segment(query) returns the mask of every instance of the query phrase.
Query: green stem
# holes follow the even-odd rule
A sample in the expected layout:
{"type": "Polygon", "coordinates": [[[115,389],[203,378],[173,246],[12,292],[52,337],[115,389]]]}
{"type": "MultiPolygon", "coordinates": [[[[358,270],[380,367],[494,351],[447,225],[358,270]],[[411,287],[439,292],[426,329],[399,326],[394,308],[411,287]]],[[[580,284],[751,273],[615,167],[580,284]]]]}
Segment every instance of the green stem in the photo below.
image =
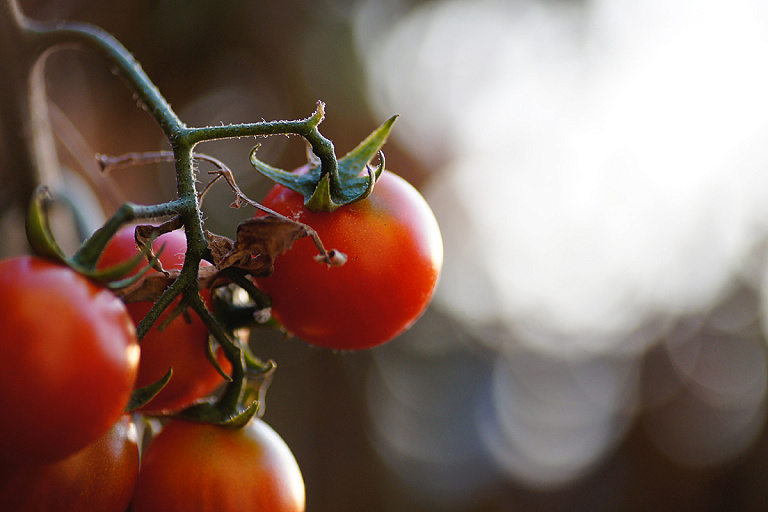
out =
{"type": "Polygon", "coordinates": [[[206,141],[243,137],[276,135],[277,134],[294,134],[302,136],[310,143],[313,153],[320,159],[322,174],[328,174],[333,185],[339,187],[339,177],[338,164],[333,143],[319,132],[318,126],[324,117],[324,106],[323,102],[318,102],[316,111],[309,117],[301,120],[285,121],[271,121],[192,128],[188,128],[184,137],[188,141],[193,144],[206,141]]]}
{"type": "Polygon", "coordinates": [[[232,363],[232,369],[231,380],[227,385],[216,405],[217,410],[229,417],[235,416],[239,411],[246,380],[246,369],[245,356],[241,347],[235,342],[230,337],[219,323],[212,315],[199,296],[193,298],[190,305],[208,327],[210,333],[214,336],[221,346],[227,359],[232,363]]]}
{"type": "Polygon", "coordinates": [[[79,248],[72,258],[74,262],[84,267],[94,266],[109,241],[118,230],[125,224],[138,219],[148,219],[174,215],[180,211],[182,202],[175,200],[155,205],[140,205],[132,203],[124,203],[106,223],[92,234],[79,248]]]}
{"type": "Polygon", "coordinates": [[[137,338],[141,341],[155,323],[163,312],[172,304],[173,300],[183,292],[184,288],[184,280],[181,275],[163,292],[163,293],[139,323],[136,328],[137,338]]]}

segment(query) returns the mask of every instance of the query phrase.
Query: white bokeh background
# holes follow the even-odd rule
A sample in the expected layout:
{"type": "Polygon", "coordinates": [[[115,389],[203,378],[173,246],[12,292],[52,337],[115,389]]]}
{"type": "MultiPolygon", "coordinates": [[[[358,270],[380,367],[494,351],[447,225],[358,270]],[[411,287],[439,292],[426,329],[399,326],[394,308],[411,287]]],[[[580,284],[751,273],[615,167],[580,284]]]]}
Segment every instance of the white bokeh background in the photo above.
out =
{"type": "MultiPolygon", "coordinates": [[[[462,459],[476,476],[495,472],[536,487],[553,487],[578,479],[611,452],[638,414],[643,395],[644,428],[661,450],[678,463],[700,467],[728,462],[748,448],[764,427],[766,398],[766,364],[763,338],[742,334],[762,306],[752,303],[743,308],[719,308],[737,288],[750,290],[758,303],[764,290],[762,252],[768,215],[768,5],[759,0],[594,0],[581,2],[518,0],[449,0],[407,9],[398,2],[363,2],[356,11],[355,24],[362,61],[366,63],[372,104],[383,119],[393,112],[404,112],[392,137],[436,171],[424,191],[442,225],[447,261],[436,299],[437,307],[468,327],[473,348],[491,355],[487,381],[467,380],[484,402],[473,414],[473,428],[464,428],[463,444],[479,438],[488,456],[484,461],[462,459]],[[641,386],[642,357],[660,346],[671,370],[647,390],[641,386]]],[[[429,445],[409,435],[400,414],[374,414],[385,459],[429,461],[429,445]]],[[[425,370],[384,393],[388,383],[373,378],[369,389],[375,403],[402,407],[407,394],[426,389],[433,374],[425,370]]],[[[401,361],[423,354],[423,343],[376,354],[381,375],[398,374],[391,353],[404,350],[401,361]]],[[[445,426],[452,414],[435,412],[415,433],[445,426]]],[[[438,363],[456,347],[441,345],[434,334],[427,350],[438,363]]],[[[435,446],[432,455],[451,453],[445,446],[435,446]]],[[[422,399],[431,404],[440,393],[422,399]]]]}

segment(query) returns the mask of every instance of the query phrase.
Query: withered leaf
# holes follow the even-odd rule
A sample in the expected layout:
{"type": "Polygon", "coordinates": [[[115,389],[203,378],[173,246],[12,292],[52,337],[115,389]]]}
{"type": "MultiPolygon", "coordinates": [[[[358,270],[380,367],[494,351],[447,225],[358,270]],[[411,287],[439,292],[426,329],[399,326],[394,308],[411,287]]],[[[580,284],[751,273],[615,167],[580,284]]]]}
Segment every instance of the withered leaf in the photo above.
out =
{"type": "Polygon", "coordinates": [[[165,290],[170,286],[179,275],[179,271],[173,270],[166,273],[156,272],[150,272],[146,274],[133,284],[115,291],[126,303],[149,301],[157,301],[165,290]]]}
{"type": "Polygon", "coordinates": [[[221,260],[232,250],[234,243],[231,239],[206,230],[205,233],[209,250],[212,256],[214,264],[218,267],[221,260]]]}
{"type": "MultiPolygon", "coordinates": [[[[274,259],[289,249],[296,240],[305,236],[312,236],[314,232],[307,226],[282,216],[266,215],[267,216],[245,219],[239,224],[235,241],[209,231],[205,233],[214,266],[201,266],[198,273],[199,287],[203,289],[222,285],[228,282],[227,278],[222,279],[220,272],[228,267],[238,267],[257,277],[266,277],[274,271],[274,259]]],[[[160,272],[149,272],[134,283],[117,291],[125,302],[156,301],[169,286],[178,278],[180,270],[160,270],[160,272]]],[[[143,225],[136,228],[136,237],[137,245],[147,243],[161,234],[177,228],[175,218],[160,226],[143,225]]]]}
{"type": "MultiPolygon", "coordinates": [[[[114,290],[117,295],[121,297],[123,301],[127,303],[149,301],[153,302],[157,301],[165,290],[179,277],[180,270],[172,270],[165,273],[151,272],[144,275],[134,283],[126,287],[114,290]]],[[[218,270],[212,266],[205,266],[200,268],[198,275],[199,289],[203,290],[217,285],[216,282],[218,278],[218,270]]]]}
{"type": "MultiPolygon", "coordinates": [[[[256,217],[243,220],[237,227],[237,237],[229,251],[222,256],[220,260],[215,260],[216,266],[221,270],[233,266],[243,268],[256,277],[264,277],[270,275],[274,268],[273,264],[276,257],[288,250],[296,240],[310,234],[306,226],[286,218],[273,215],[268,215],[261,217],[256,217]]],[[[222,249],[210,248],[214,254],[222,249]]]]}
{"type": "Polygon", "coordinates": [[[147,260],[152,261],[154,257],[153,268],[161,272],[168,273],[162,266],[159,260],[155,256],[152,246],[152,241],[161,235],[179,229],[183,228],[183,221],[180,216],[176,216],[159,225],[136,225],[134,234],[136,245],[141,250],[144,246],[147,251],[147,260]]]}

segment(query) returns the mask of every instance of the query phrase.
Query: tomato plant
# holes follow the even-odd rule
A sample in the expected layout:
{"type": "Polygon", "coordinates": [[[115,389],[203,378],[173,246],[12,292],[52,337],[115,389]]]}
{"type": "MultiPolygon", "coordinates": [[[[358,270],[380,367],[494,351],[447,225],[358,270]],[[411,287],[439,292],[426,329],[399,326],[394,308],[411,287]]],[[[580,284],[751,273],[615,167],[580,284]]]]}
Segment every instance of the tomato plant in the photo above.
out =
{"type": "MultiPolygon", "coordinates": [[[[178,298],[162,315],[141,341],[141,355],[136,386],[143,387],[159,380],[172,366],[173,374],[167,385],[141,410],[145,412],[171,411],[180,409],[209,394],[224,382],[207,357],[208,329],[200,318],[193,313],[181,314],[163,326],[168,316],[179,302],[178,298]]],[[[158,251],[164,247],[158,258],[165,269],[181,269],[185,258],[186,238],[183,231],[175,230],[159,236],[153,243],[153,250],[158,251]]],[[[133,226],[126,226],[118,231],[106,247],[99,262],[99,266],[105,267],[125,261],[139,254],[135,241],[133,226]]],[[[153,302],[136,302],[127,304],[127,309],[137,325],[152,307],[153,302]]],[[[219,364],[226,371],[232,368],[219,348],[217,356],[219,364]]],[[[210,301],[210,293],[204,289],[201,294],[206,301],[210,301]]]]}
{"type": "MultiPolygon", "coordinates": [[[[255,419],[276,364],[261,360],[233,332],[243,332],[261,318],[268,305],[285,328],[309,342],[336,349],[366,348],[385,342],[409,327],[424,311],[436,285],[442,261],[442,245],[436,221],[421,195],[403,180],[385,171],[381,149],[396,117],[392,117],[343,158],[337,160],[333,144],[318,131],[326,112],[322,101],[309,117],[297,120],[191,126],[180,119],[130,52],[108,33],[87,23],[35,21],[25,16],[16,0],[0,0],[2,68],[16,97],[2,113],[3,124],[22,157],[13,161],[15,190],[4,191],[7,197],[31,197],[26,224],[27,241],[33,252],[51,261],[28,256],[0,262],[0,389],[0,493],[0,504],[22,510],[63,508],[94,492],[101,500],[82,506],[105,511],[114,505],[94,485],[106,482],[121,498],[113,507],[120,509],[136,474],[134,446],[117,432],[112,440],[95,441],[120,419],[127,405],[137,408],[148,393],[130,391],[156,382],[173,367],[171,381],[142,413],[170,412],[171,418],[145,451],[132,499],[133,512],[267,510],[277,512],[304,511],[304,483],[294,456],[280,437],[260,419],[255,419]],[[162,132],[171,150],[96,157],[103,171],[140,164],[173,161],[177,196],[155,204],[124,203],[111,212],[97,212],[108,217],[72,254],[62,249],[52,231],[49,214],[73,225],[61,232],[78,236],[92,221],[80,187],[64,187],[53,135],[48,117],[43,58],[58,44],[86,46],[104,58],[113,73],[120,76],[162,132]],[[226,183],[236,196],[231,206],[261,206],[245,196],[224,162],[196,151],[202,142],[280,134],[302,135],[315,156],[303,180],[286,179],[295,175],[260,164],[251,152],[253,166],[279,183],[265,203],[279,213],[240,222],[235,242],[205,229],[201,205],[213,183],[226,183]],[[137,280],[121,279],[137,254],[131,224],[158,220],[164,229],[177,229],[154,242],[155,253],[165,244],[160,263],[173,272],[151,273],[137,280]],[[222,349],[216,356],[230,379],[215,400],[198,400],[223,382],[207,354],[211,336],[222,349]],[[215,316],[201,282],[222,288],[215,316]],[[200,164],[215,166],[208,184],[200,191],[200,164]],[[378,170],[368,165],[379,154],[378,170]],[[201,270],[204,257],[215,264],[201,270]],[[25,490],[27,501],[12,493],[25,490]],[[57,202],[66,208],[47,209],[57,202]]],[[[89,173],[93,193],[102,190],[89,173]]]]}
{"type": "Polygon", "coordinates": [[[0,261],[0,327],[2,350],[0,371],[0,461],[8,463],[52,461],[72,454],[98,439],[119,419],[130,398],[136,377],[139,355],[134,326],[121,300],[110,291],[64,266],[36,257],[23,256],[0,261]]]}
{"type": "Polygon", "coordinates": [[[253,418],[241,429],[181,420],[171,420],[151,442],[144,455],[133,501],[133,512],[237,512],[245,510],[280,512],[299,512],[305,509],[305,495],[303,479],[293,454],[279,435],[261,419],[253,418]]]}
{"type": "Polygon", "coordinates": [[[416,189],[395,174],[384,170],[369,197],[343,206],[332,212],[312,212],[305,207],[302,195],[279,184],[274,186],[262,202],[264,206],[288,217],[311,226],[318,234],[325,245],[345,253],[349,259],[343,266],[330,268],[312,261],[317,251],[308,238],[298,240],[290,250],[276,259],[272,276],[258,280],[258,285],[272,297],[272,314],[287,330],[307,342],[324,347],[338,349],[360,349],[374,346],[390,340],[411,326],[426,308],[434,291],[442,264],[442,243],[439,228],[431,210],[416,189]]]}
{"type": "Polygon", "coordinates": [[[132,496],[139,469],[139,453],[135,426],[126,414],[99,439],[78,452],[64,459],[52,463],[17,468],[0,481],[0,502],[5,510],[32,512],[125,512],[132,496]]]}

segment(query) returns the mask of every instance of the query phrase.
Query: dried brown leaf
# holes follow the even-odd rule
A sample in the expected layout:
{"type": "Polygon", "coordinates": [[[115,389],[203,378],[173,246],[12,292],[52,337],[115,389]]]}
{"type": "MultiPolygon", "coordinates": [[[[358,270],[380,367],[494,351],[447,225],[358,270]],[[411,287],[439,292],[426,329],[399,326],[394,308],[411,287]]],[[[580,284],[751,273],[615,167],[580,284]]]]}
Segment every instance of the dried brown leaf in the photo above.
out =
{"type": "Polygon", "coordinates": [[[268,276],[274,269],[273,264],[275,258],[289,249],[295,241],[309,234],[307,227],[284,217],[272,215],[244,219],[237,227],[237,237],[231,249],[216,262],[216,266],[221,270],[234,266],[245,269],[255,276],[260,277],[268,276]]]}
{"type": "Polygon", "coordinates": [[[127,303],[149,301],[154,302],[158,300],[162,294],[175,280],[179,276],[179,271],[167,271],[166,275],[163,273],[149,272],[132,284],[115,292],[127,303]]]}
{"type": "Polygon", "coordinates": [[[181,216],[176,216],[159,225],[136,225],[134,235],[137,247],[141,250],[143,246],[147,248],[147,260],[151,261],[155,258],[153,268],[161,272],[169,274],[162,266],[159,260],[157,260],[151,244],[154,239],[166,233],[183,228],[183,222],[181,216]]]}
{"type": "Polygon", "coordinates": [[[234,247],[234,242],[228,238],[206,230],[205,234],[206,236],[208,247],[212,256],[215,267],[219,267],[219,264],[223,259],[234,247]]]}

